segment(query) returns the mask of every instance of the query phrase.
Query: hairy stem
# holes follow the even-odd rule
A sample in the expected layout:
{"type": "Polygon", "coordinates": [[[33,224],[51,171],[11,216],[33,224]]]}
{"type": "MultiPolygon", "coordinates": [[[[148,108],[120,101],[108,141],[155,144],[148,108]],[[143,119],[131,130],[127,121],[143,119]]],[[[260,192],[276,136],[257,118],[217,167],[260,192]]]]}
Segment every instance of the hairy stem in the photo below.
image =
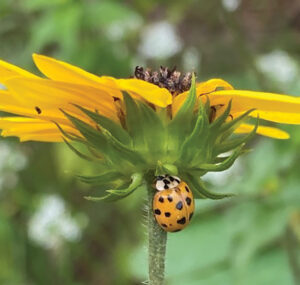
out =
{"type": "Polygon", "coordinates": [[[167,234],[165,231],[160,228],[155,219],[153,213],[152,206],[152,202],[155,191],[148,182],[147,188],[148,192],[148,234],[149,242],[148,251],[149,273],[149,285],[160,285],[164,284],[165,259],[166,248],[167,234]]]}

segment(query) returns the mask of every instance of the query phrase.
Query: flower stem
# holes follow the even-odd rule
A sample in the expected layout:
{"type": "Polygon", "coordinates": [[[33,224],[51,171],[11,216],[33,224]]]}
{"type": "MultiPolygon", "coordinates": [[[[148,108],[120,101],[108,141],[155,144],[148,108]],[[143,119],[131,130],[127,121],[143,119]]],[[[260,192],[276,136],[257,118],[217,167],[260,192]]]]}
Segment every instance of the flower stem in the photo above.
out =
{"type": "Polygon", "coordinates": [[[167,233],[159,227],[155,219],[153,214],[152,205],[153,197],[155,192],[152,186],[148,183],[147,187],[148,195],[148,234],[149,242],[148,251],[149,273],[149,285],[160,285],[164,284],[165,259],[166,247],[167,237],[167,233]]]}

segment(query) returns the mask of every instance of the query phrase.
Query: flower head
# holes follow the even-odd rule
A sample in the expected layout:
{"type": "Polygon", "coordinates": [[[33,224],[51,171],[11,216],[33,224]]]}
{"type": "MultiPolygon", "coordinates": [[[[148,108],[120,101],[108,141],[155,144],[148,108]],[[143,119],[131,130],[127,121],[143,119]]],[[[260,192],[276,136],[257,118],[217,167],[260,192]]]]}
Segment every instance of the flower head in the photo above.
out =
{"type": "Polygon", "coordinates": [[[117,79],[106,76],[97,76],[69,64],[36,53],[33,57],[36,65],[47,78],[42,78],[6,62],[0,61],[0,82],[7,88],[0,91],[0,110],[16,116],[0,117],[0,126],[3,136],[18,136],[21,141],[32,140],[54,142],[65,141],[71,149],[83,158],[96,160],[108,170],[96,177],[79,177],[84,181],[102,186],[109,191],[104,198],[115,199],[126,196],[142,184],[146,173],[152,172],[157,175],[167,173],[184,177],[198,193],[198,197],[221,198],[225,195],[209,193],[198,177],[209,171],[220,171],[228,168],[243,151],[243,144],[255,133],[284,140],[290,136],[278,128],[258,125],[258,119],[254,125],[245,122],[249,117],[258,118],[279,123],[300,124],[300,99],[290,96],[243,90],[236,90],[228,83],[221,79],[212,79],[198,84],[190,72],[183,75],[174,69],[161,68],[158,72],[138,67],[135,72],[135,78],[117,79]],[[92,154],[88,156],[79,152],[71,142],[78,142],[86,145],[92,154]],[[221,153],[233,151],[228,157],[220,157],[221,153]],[[248,134],[243,136],[232,136],[232,134],[248,134]]]}

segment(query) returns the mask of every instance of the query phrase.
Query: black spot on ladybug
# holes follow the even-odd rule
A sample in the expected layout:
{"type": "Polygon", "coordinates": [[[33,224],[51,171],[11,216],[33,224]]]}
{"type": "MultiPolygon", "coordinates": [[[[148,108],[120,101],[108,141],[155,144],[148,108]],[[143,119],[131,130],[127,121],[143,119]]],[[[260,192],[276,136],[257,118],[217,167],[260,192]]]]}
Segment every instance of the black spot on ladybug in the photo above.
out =
{"type": "Polygon", "coordinates": [[[173,200],[172,196],[168,195],[167,199],[168,199],[169,202],[172,202],[173,200]]]}
{"type": "Polygon", "coordinates": [[[183,206],[183,204],[180,200],[176,205],[176,207],[178,210],[182,210],[183,206]]]}
{"type": "Polygon", "coordinates": [[[166,183],[164,186],[164,189],[169,189],[169,187],[166,183]]]}
{"type": "Polygon", "coordinates": [[[163,183],[168,184],[169,182],[167,179],[163,179],[163,183]]]}
{"type": "Polygon", "coordinates": [[[171,213],[169,212],[165,212],[165,216],[168,217],[172,216],[171,215],[171,213]]]}
{"type": "Polygon", "coordinates": [[[172,183],[174,180],[174,179],[171,175],[169,178],[172,183]]]}
{"type": "Polygon", "coordinates": [[[193,216],[194,213],[192,212],[189,216],[189,220],[191,220],[193,216]]]}
{"type": "Polygon", "coordinates": [[[169,224],[169,226],[172,226],[172,224],[169,224]]]}
{"type": "Polygon", "coordinates": [[[192,201],[191,198],[187,197],[185,198],[187,199],[185,199],[188,206],[190,206],[192,201]]]}
{"type": "Polygon", "coordinates": [[[189,189],[186,185],[185,187],[186,191],[189,192],[191,191],[189,189]]]}
{"type": "Polygon", "coordinates": [[[37,106],[36,105],[35,109],[39,115],[40,114],[42,113],[41,109],[37,106]]]}
{"type": "Polygon", "coordinates": [[[169,227],[165,224],[161,224],[161,226],[166,228],[169,227]]]}
{"type": "Polygon", "coordinates": [[[158,209],[155,209],[154,212],[156,215],[160,215],[161,213],[162,212],[158,209]]]}
{"type": "Polygon", "coordinates": [[[180,229],[178,229],[173,231],[171,232],[178,232],[182,230],[180,229]]]}
{"type": "Polygon", "coordinates": [[[158,198],[159,202],[163,203],[164,202],[164,198],[163,197],[159,197],[159,200],[158,198]]]}
{"type": "Polygon", "coordinates": [[[180,180],[176,179],[174,180],[178,183],[180,183],[180,180]]]}
{"type": "Polygon", "coordinates": [[[177,221],[178,224],[182,224],[182,225],[186,223],[186,219],[184,216],[182,219],[178,220],[177,221]]]}
{"type": "Polygon", "coordinates": [[[165,178],[163,176],[159,176],[158,175],[157,180],[163,180],[165,178]]]}

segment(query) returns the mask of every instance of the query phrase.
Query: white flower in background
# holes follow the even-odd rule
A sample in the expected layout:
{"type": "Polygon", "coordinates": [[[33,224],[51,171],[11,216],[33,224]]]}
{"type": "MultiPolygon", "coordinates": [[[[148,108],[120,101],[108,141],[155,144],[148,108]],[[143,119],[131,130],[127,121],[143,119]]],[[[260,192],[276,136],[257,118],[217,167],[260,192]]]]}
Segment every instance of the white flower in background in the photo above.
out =
{"type": "Polygon", "coordinates": [[[162,21],[151,24],[144,28],[144,29],[141,33],[142,37],[139,49],[140,54],[146,58],[158,58],[156,59],[168,58],[176,54],[181,51],[183,44],[180,38],[176,32],[175,27],[166,21],[162,21]]]}
{"type": "Polygon", "coordinates": [[[122,19],[122,21],[116,21],[111,24],[105,29],[105,33],[108,38],[113,41],[118,41],[122,40],[125,36],[133,32],[137,31],[142,24],[142,19],[137,14],[133,14],[132,16],[125,19],[122,19]]]}
{"type": "Polygon", "coordinates": [[[232,12],[236,10],[239,6],[241,2],[241,0],[222,0],[222,4],[225,9],[230,12],[232,12]]]}
{"type": "Polygon", "coordinates": [[[185,70],[190,70],[194,71],[199,72],[199,67],[201,60],[201,55],[198,50],[194,47],[189,47],[184,51],[182,59],[183,61],[183,66],[185,70]]]}
{"type": "Polygon", "coordinates": [[[292,82],[299,75],[299,71],[298,66],[296,62],[287,52],[280,50],[276,50],[266,54],[258,57],[257,61],[257,65],[260,70],[275,80],[284,83],[292,82]]]}
{"type": "Polygon", "coordinates": [[[72,218],[70,214],[67,210],[64,200],[60,197],[56,195],[47,195],[42,198],[40,205],[35,213],[31,218],[28,225],[28,232],[29,238],[41,246],[48,249],[55,249],[61,246],[64,241],[74,242],[79,240],[81,236],[81,227],[79,223],[76,219],[72,218]]]}

